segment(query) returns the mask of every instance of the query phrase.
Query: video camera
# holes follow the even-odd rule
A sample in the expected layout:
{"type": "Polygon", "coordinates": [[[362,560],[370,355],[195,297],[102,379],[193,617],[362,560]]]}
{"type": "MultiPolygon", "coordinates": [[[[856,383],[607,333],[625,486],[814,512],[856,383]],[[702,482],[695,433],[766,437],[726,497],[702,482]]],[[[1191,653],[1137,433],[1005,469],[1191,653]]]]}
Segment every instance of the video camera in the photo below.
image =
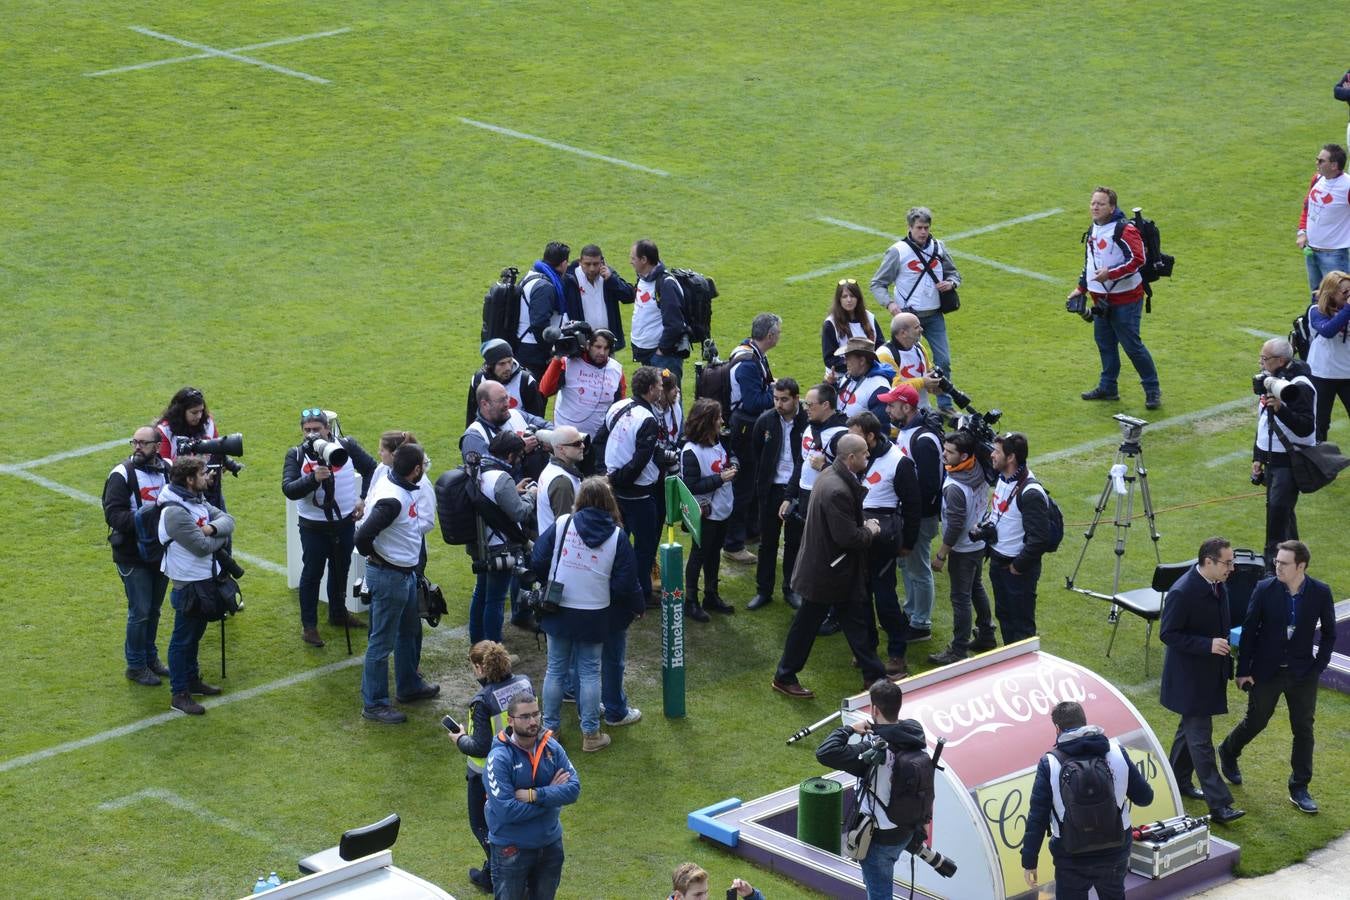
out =
{"type": "Polygon", "coordinates": [[[325,466],[332,468],[336,468],[346,464],[349,459],[349,453],[337,441],[327,440],[317,436],[307,436],[301,446],[306,454],[322,461],[325,466]]]}
{"type": "Polygon", "coordinates": [[[229,458],[231,456],[242,456],[244,452],[243,447],[243,437],[241,433],[235,433],[230,435],[213,439],[188,438],[179,440],[177,450],[178,455],[199,455],[208,457],[208,468],[215,469],[223,468],[236,477],[245,468],[243,464],[229,458]]]}
{"type": "Polygon", "coordinates": [[[543,339],[551,345],[553,357],[571,357],[580,355],[584,345],[589,345],[594,335],[594,330],[586,321],[569,321],[560,327],[550,326],[543,330],[543,339]]]}
{"type": "Polygon", "coordinates": [[[999,409],[995,408],[981,414],[973,405],[970,396],[957,389],[940,368],[935,367],[929,371],[938,379],[940,391],[951,397],[955,405],[966,413],[956,419],[956,430],[966,432],[976,439],[976,447],[975,456],[982,468],[986,482],[991,485],[998,479],[992,463],[992,451],[996,435],[992,426],[998,423],[1004,413],[999,409]]]}

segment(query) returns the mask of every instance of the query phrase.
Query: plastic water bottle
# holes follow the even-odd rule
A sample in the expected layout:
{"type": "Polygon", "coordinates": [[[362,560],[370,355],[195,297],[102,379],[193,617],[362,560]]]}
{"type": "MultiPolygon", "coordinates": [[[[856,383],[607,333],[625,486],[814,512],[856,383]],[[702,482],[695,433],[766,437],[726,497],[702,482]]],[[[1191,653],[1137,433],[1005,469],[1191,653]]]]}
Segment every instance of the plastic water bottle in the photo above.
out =
{"type": "Polygon", "coordinates": [[[260,873],[252,889],[252,894],[258,894],[267,891],[269,887],[266,877],[260,873]]]}
{"type": "Polygon", "coordinates": [[[280,886],[282,882],[277,873],[273,870],[270,874],[266,882],[269,888],[280,886]]]}

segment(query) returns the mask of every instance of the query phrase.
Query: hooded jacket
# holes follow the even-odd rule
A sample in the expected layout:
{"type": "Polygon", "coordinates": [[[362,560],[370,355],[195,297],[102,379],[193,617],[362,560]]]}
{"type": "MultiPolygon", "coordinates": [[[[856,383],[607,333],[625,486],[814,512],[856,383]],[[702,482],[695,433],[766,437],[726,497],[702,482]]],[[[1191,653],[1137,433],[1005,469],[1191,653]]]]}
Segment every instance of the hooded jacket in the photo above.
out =
{"type": "MultiPolygon", "coordinates": [[[[817,749],[816,758],[820,764],[839,769],[860,778],[865,778],[871,768],[858,757],[864,748],[858,743],[849,744],[855,733],[850,726],[840,726],[830,733],[817,749]]],[[[893,752],[900,752],[926,749],[926,736],[922,725],[915,719],[904,719],[897,723],[872,725],[872,733],[886,740],[893,752]]],[[[873,840],[884,844],[907,843],[912,832],[908,827],[907,828],[878,829],[874,834],[873,840]]]]}
{"type": "Polygon", "coordinates": [[[487,797],[486,812],[490,843],[497,846],[513,846],[525,849],[537,849],[556,843],[562,839],[560,816],[561,807],[577,802],[581,788],[579,777],[562,747],[546,729],[541,732],[533,754],[529,753],[514,743],[509,726],[496,736],[488,753],[484,779],[487,797]],[[535,802],[529,803],[515,799],[515,790],[529,787],[536,791],[535,802]],[[561,770],[569,771],[571,778],[555,787],[550,781],[561,770]]]}
{"type": "MultiPolygon", "coordinates": [[[[610,574],[610,592],[608,608],[599,609],[575,609],[564,607],[557,612],[541,617],[541,629],[548,635],[588,643],[602,643],[610,633],[624,630],[645,608],[642,592],[639,585],[634,552],[630,543],[621,535],[616,545],[613,565],[610,574]]],[[[607,511],[596,507],[586,507],[573,514],[570,520],[571,527],[587,547],[595,548],[604,544],[613,533],[616,523],[607,511]]],[[[552,569],[557,531],[556,524],[549,527],[534,544],[531,567],[543,584],[547,582],[552,569]]]]}

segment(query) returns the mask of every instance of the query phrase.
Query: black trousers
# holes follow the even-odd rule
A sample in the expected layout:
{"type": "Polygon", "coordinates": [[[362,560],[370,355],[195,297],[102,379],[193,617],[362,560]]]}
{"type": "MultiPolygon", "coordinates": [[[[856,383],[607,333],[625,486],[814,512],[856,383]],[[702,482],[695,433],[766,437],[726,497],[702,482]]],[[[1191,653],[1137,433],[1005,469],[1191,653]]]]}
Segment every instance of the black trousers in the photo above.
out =
{"type": "Polygon", "coordinates": [[[700,534],[701,543],[692,545],[685,569],[685,596],[687,600],[697,603],[699,599],[699,573],[703,574],[704,598],[719,597],[719,577],[721,558],[721,549],[727,528],[727,520],[702,519],[700,534]]]}
{"type": "Polygon", "coordinates": [[[725,549],[733,553],[745,548],[746,541],[759,531],[757,494],[756,489],[756,459],[752,446],[753,419],[744,420],[735,415],[730,423],[732,431],[731,445],[740,469],[733,483],[733,508],[724,537],[725,549]]]}
{"type": "Polygon", "coordinates": [[[1089,890],[1095,888],[1097,900],[1125,900],[1124,882],[1128,866],[1128,854],[1109,860],[1077,860],[1070,857],[1055,859],[1055,897],[1059,900],[1088,900],[1089,890]]]}
{"type": "Polygon", "coordinates": [[[806,597],[795,613],[786,638],[784,650],[776,671],[775,680],[783,684],[797,683],[797,674],[806,664],[821,624],[830,610],[835,610],[850,650],[857,659],[865,681],[870,684],[885,675],[884,666],[878,658],[869,640],[867,618],[869,606],[857,586],[840,585],[840,600],[835,603],[822,603],[806,597]]]}
{"type": "Polygon", "coordinates": [[[1216,765],[1215,749],[1212,743],[1212,716],[1183,716],[1179,722],[1169,756],[1170,763],[1178,783],[1183,786],[1197,780],[1210,809],[1217,809],[1231,805],[1233,798],[1216,765]]]}
{"type": "MultiPolygon", "coordinates": [[[[776,583],[778,560],[777,556],[781,537],[785,529],[790,530],[791,522],[785,524],[779,517],[778,512],[785,498],[786,485],[773,484],[759,502],[760,540],[756,573],[757,593],[767,597],[772,596],[776,583]]],[[[790,589],[789,583],[800,541],[800,526],[795,541],[789,538],[784,546],[783,573],[783,594],[787,594],[790,589]]]]}
{"type": "Polygon", "coordinates": [[[1334,379],[1320,378],[1314,375],[1311,379],[1316,390],[1315,419],[1315,437],[1318,442],[1324,442],[1327,438],[1330,420],[1336,398],[1339,397],[1344,408],[1350,415],[1350,379],[1334,379]]]}
{"type": "Polygon", "coordinates": [[[1255,681],[1249,690],[1247,709],[1244,717],[1223,742],[1221,746],[1224,752],[1236,757],[1240,755],[1247,744],[1263,731],[1270,719],[1281,696],[1285,697],[1293,739],[1289,785],[1291,789],[1307,787],[1312,777],[1312,762],[1314,746],[1314,719],[1319,678],[1317,674],[1296,678],[1285,668],[1272,678],[1255,681]]]}
{"type": "MultiPolygon", "coordinates": [[[[1298,530],[1295,509],[1299,494],[1291,469],[1287,466],[1274,466],[1266,465],[1265,476],[1268,487],[1266,510],[1266,534],[1264,555],[1267,573],[1274,573],[1273,562],[1277,546],[1281,541],[1298,539],[1298,530]]],[[[1276,454],[1281,458],[1285,454],[1276,454]]]]}

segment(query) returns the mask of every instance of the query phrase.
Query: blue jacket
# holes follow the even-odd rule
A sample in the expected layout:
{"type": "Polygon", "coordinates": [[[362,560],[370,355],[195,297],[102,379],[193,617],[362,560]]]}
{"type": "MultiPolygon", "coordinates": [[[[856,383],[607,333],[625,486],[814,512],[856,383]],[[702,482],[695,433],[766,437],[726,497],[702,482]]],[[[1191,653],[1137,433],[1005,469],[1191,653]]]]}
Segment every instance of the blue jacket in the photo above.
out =
{"type": "Polygon", "coordinates": [[[732,373],[738,387],[739,402],[732,407],[732,418],[742,422],[747,429],[759,415],[773,406],[772,377],[767,358],[750,339],[745,339],[735,349],[748,348],[748,354],[743,351],[739,354],[732,373]]]}
{"type": "Polygon", "coordinates": [[[552,739],[551,732],[542,731],[533,756],[515,744],[508,728],[497,735],[488,753],[484,779],[487,797],[486,812],[490,844],[534,850],[561,841],[560,809],[577,801],[581,788],[578,775],[560,744],[552,739]],[[526,803],[515,799],[515,791],[521,788],[536,789],[536,802],[526,803]],[[571,773],[570,780],[554,787],[549,783],[560,769],[571,773]]]}
{"type": "Polygon", "coordinates": [[[1161,614],[1160,639],[1166,645],[1160,691],[1160,703],[1168,709],[1184,716],[1211,716],[1227,713],[1226,689],[1232,670],[1232,657],[1213,654],[1211,650],[1213,638],[1228,638],[1231,627],[1226,583],[1219,586],[1219,597],[1215,598],[1205,579],[1194,566],[1177,581],[1165,596],[1161,614]]]}
{"type": "Polygon", "coordinates": [[[1254,677],[1258,682],[1272,679],[1285,664],[1294,678],[1317,677],[1328,665],[1336,641],[1336,621],[1333,598],[1329,585],[1306,576],[1292,620],[1294,631],[1292,640],[1286,640],[1286,628],[1291,622],[1291,598],[1285,586],[1273,576],[1259,582],[1253,591],[1242,629],[1237,675],[1254,677]],[[1313,657],[1312,647],[1320,619],[1319,653],[1313,657]]]}
{"type": "MultiPolygon", "coordinates": [[[[540,617],[540,625],[545,634],[588,643],[602,643],[609,634],[626,629],[633,619],[644,611],[645,606],[637,574],[635,554],[629,541],[621,534],[616,546],[615,559],[610,574],[609,606],[605,609],[585,610],[564,608],[555,613],[540,617]]],[[[605,543],[617,525],[607,511],[589,506],[574,514],[571,526],[587,546],[593,548],[605,543]]],[[[556,523],[546,530],[535,543],[531,560],[531,570],[545,583],[551,574],[556,536],[556,523]]]]}
{"type": "MultiPolygon", "coordinates": [[[[1049,830],[1053,801],[1049,764],[1044,754],[1039,762],[1031,795],[1021,852],[1023,869],[1035,869],[1044,838],[1049,830]]],[[[1110,751],[1110,741],[1097,726],[1087,726],[1061,734],[1055,747],[1073,758],[1104,756],[1110,751]]],[[[1145,778],[1138,770],[1122,745],[1121,754],[1125,760],[1127,771],[1126,798],[1136,806],[1147,806],[1154,800],[1154,791],[1145,778]]],[[[1128,828],[1121,848],[1072,857],[1074,861],[1111,858],[1128,855],[1131,841],[1128,828]]],[[[1059,862],[1058,839],[1052,837],[1049,844],[1052,857],[1059,862]]]]}

